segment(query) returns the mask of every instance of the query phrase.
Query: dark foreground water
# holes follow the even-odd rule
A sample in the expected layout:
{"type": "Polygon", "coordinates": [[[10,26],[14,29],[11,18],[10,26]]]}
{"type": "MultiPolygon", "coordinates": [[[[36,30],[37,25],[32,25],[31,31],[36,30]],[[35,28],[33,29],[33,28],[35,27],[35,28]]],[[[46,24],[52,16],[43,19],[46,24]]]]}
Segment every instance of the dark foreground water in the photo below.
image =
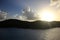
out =
{"type": "Polygon", "coordinates": [[[60,40],[60,28],[56,28],[44,30],[40,30],[28,29],[22,29],[18,28],[20,29],[16,28],[0,28],[0,40],[60,40]]]}

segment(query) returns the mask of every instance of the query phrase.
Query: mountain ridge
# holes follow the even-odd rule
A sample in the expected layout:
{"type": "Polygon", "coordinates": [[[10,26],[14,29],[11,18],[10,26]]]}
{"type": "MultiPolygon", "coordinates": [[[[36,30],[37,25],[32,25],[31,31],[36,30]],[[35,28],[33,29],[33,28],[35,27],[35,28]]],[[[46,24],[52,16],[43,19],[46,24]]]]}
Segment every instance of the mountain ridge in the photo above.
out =
{"type": "Polygon", "coordinates": [[[9,20],[0,21],[0,28],[21,28],[34,29],[47,29],[51,28],[60,27],[60,21],[54,21],[50,22],[42,21],[37,21],[31,22],[25,21],[14,19],[7,19],[9,20]]]}

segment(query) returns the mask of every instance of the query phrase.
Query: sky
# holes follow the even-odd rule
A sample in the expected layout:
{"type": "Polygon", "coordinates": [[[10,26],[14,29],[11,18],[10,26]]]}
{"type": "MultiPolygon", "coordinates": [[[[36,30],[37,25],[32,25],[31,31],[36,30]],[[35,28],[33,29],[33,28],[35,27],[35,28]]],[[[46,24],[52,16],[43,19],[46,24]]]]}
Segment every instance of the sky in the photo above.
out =
{"type": "Polygon", "coordinates": [[[10,16],[15,16],[23,14],[21,12],[23,11],[21,10],[29,6],[30,8],[34,10],[38,10],[44,6],[44,5],[48,5],[49,4],[49,0],[0,0],[0,10],[2,10],[8,12],[9,17],[10,16]]]}
{"type": "MultiPolygon", "coordinates": [[[[26,20],[29,19],[27,20],[31,20],[35,19],[33,20],[38,19],[38,14],[36,12],[40,11],[42,8],[49,6],[53,7],[57,12],[57,13],[60,13],[59,10],[60,12],[59,6],[60,8],[60,0],[0,0],[0,10],[2,10],[8,12],[8,14],[7,12],[8,16],[11,16],[8,18],[14,18],[26,20]],[[24,10],[24,11],[23,12],[23,10],[24,10]],[[31,11],[28,11],[29,10],[31,11]],[[59,11],[57,11],[57,10],[58,10],[59,11]]],[[[58,19],[60,18],[60,14],[56,15],[59,16],[55,18],[58,19]]],[[[5,16],[6,16],[6,15],[5,14],[5,16]]]]}
{"type": "Polygon", "coordinates": [[[49,4],[49,0],[0,0],[0,11],[2,9],[10,13],[10,14],[14,13],[12,14],[17,13],[19,13],[26,5],[26,7],[29,6],[33,8],[37,8],[40,7],[41,8],[44,4],[47,5],[49,4]]]}

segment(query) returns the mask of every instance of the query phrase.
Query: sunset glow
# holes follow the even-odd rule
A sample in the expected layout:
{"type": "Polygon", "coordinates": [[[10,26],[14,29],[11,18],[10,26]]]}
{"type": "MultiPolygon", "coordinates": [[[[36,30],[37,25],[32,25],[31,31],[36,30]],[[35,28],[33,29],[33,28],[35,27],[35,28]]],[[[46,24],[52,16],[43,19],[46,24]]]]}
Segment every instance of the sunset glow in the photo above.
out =
{"type": "Polygon", "coordinates": [[[54,13],[50,10],[45,10],[47,9],[43,10],[42,11],[40,15],[39,15],[41,20],[44,21],[48,21],[49,22],[54,21],[54,13]]]}

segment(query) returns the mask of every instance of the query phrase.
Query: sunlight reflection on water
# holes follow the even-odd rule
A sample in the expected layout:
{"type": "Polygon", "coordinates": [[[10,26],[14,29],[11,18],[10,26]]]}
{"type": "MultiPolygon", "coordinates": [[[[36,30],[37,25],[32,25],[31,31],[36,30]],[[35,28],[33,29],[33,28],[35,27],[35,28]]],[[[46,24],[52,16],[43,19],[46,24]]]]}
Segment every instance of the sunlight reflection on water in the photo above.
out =
{"type": "Polygon", "coordinates": [[[44,30],[40,30],[28,29],[22,29],[18,28],[20,29],[16,28],[0,28],[0,36],[2,40],[6,39],[7,40],[58,40],[60,37],[60,33],[59,32],[60,28],[55,28],[44,30]]]}

